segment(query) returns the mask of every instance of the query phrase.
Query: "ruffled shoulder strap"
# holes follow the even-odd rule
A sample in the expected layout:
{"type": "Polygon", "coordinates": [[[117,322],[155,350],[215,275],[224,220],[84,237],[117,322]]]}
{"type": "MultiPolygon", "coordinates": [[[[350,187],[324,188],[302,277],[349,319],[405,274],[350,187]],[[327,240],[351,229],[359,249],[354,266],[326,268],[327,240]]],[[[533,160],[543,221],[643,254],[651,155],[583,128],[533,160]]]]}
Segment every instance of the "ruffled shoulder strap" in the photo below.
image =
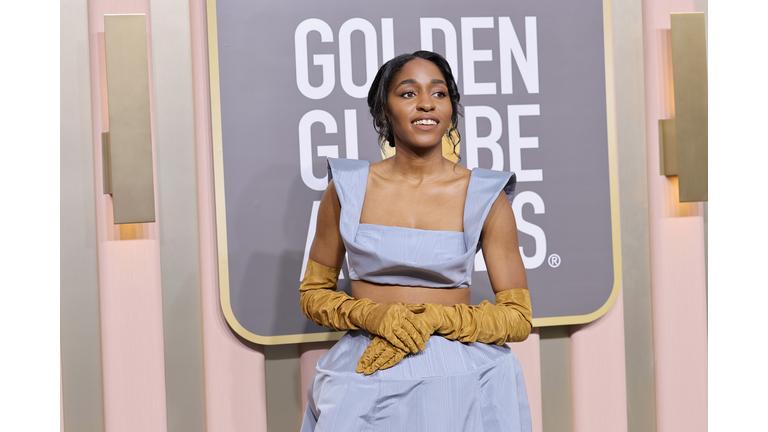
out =
{"type": "Polygon", "coordinates": [[[478,168],[474,168],[471,173],[464,210],[464,228],[467,250],[479,249],[479,239],[485,219],[498,196],[499,192],[504,191],[511,205],[513,200],[516,181],[515,173],[497,171],[478,168]]]}
{"type": "Polygon", "coordinates": [[[347,159],[327,158],[328,180],[333,180],[334,184],[342,209],[340,219],[341,230],[343,235],[348,229],[355,231],[359,222],[366,189],[368,175],[370,163],[364,160],[347,159]]]}

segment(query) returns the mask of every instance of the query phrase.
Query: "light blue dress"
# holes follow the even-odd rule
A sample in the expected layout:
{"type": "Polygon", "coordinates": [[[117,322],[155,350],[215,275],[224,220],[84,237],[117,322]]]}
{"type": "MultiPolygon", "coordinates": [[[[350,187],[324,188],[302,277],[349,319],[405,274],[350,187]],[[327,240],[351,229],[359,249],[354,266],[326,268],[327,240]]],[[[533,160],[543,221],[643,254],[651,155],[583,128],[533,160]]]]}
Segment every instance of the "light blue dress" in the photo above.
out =
{"type": "MultiPolygon", "coordinates": [[[[416,354],[409,354],[394,367],[365,376],[356,372],[357,363],[371,340],[366,331],[349,332],[319,359],[315,374],[308,388],[308,400],[301,431],[356,432],[374,431],[495,432],[530,432],[532,427],[529,406],[521,367],[518,360],[508,347],[478,343],[468,344],[433,335],[426,343],[426,349],[416,354]]],[[[515,183],[515,174],[479,169],[472,169],[464,211],[464,232],[422,230],[359,223],[368,178],[369,162],[356,160],[328,159],[329,177],[333,179],[341,205],[340,230],[348,254],[350,279],[383,284],[443,288],[470,287],[475,254],[479,247],[480,231],[494,201],[503,189],[511,202],[515,183]]]]}

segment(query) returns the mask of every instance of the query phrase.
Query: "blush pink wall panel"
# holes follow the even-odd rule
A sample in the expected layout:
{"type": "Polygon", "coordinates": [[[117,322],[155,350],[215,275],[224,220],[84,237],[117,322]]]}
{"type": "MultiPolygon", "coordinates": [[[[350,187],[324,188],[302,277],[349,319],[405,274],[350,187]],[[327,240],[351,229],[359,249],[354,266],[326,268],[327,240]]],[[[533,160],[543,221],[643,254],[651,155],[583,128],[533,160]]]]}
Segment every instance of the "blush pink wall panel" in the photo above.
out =
{"type": "Polygon", "coordinates": [[[538,330],[534,329],[526,341],[518,343],[513,343],[507,344],[517,356],[521,364],[523,371],[530,407],[532,419],[532,432],[543,432],[542,401],[541,370],[540,345],[540,340],[538,330]]]}
{"type": "Polygon", "coordinates": [[[627,411],[624,332],[623,293],[620,291],[614,304],[604,316],[588,324],[572,327],[571,344],[571,362],[573,417],[573,432],[627,432],[627,411]]]}
{"type": "Polygon", "coordinates": [[[192,62],[195,126],[200,254],[206,409],[206,426],[208,432],[251,431],[267,432],[265,380],[265,365],[263,348],[255,344],[243,343],[229,328],[221,311],[219,300],[212,153],[211,125],[206,18],[206,5],[204,0],[190,0],[192,62]]]}
{"type": "Polygon", "coordinates": [[[654,285],[654,346],[656,354],[657,418],[659,432],[682,430],[707,431],[707,328],[704,271],[703,218],[699,217],[665,219],[657,227],[661,244],[657,253],[658,260],[667,263],[677,263],[679,267],[665,266],[657,270],[665,272],[654,285]]]}
{"type": "Polygon", "coordinates": [[[656,371],[657,431],[664,432],[685,430],[707,431],[707,348],[706,287],[704,261],[704,241],[703,206],[699,203],[679,204],[676,178],[667,178],[659,174],[658,119],[674,118],[674,111],[670,43],[670,12],[695,12],[694,0],[644,0],[644,30],[646,107],[650,222],[655,363],[656,371]]]}
{"type": "Polygon", "coordinates": [[[160,288],[160,264],[159,249],[156,240],[127,240],[104,242],[99,250],[100,278],[100,292],[105,430],[109,432],[166,432],[165,378],[163,352],[162,294],[160,288]]]}

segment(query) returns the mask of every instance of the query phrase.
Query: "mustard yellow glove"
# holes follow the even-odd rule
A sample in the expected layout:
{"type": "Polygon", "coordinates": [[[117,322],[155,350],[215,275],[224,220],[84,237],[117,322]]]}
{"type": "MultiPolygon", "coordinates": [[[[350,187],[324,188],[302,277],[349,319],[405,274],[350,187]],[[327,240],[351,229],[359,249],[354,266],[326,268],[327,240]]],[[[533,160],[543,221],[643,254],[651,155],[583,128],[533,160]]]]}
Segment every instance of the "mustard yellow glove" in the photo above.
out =
{"type": "MultiPolygon", "coordinates": [[[[371,334],[370,336],[372,340],[360,358],[356,370],[359,373],[370,375],[379,370],[384,370],[392,367],[401,361],[409,352],[396,347],[382,337],[371,334]]],[[[416,304],[405,304],[407,308],[416,314],[416,319],[421,319],[420,314],[425,310],[424,305],[416,304]]]]}
{"type": "Polygon", "coordinates": [[[511,289],[496,293],[494,305],[485,300],[476,306],[458,304],[449,307],[432,304],[423,304],[424,312],[417,315],[425,320],[433,332],[451,340],[457,340],[468,343],[479,342],[491,344],[502,345],[506,342],[520,342],[526,340],[532,329],[532,317],[529,291],[525,289],[511,289]]]}
{"type": "MultiPolygon", "coordinates": [[[[501,345],[506,342],[517,342],[526,340],[532,328],[532,321],[529,290],[516,289],[499,292],[496,296],[494,305],[486,300],[476,307],[460,304],[448,307],[435,304],[405,305],[416,313],[416,317],[425,320],[432,331],[449,339],[465,342],[480,342],[501,345]]],[[[376,371],[392,367],[408,354],[382,339],[374,338],[358,361],[357,372],[369,375],[376,371]]]]}
{"type": "Polygon", "coordinates": [[[319,325],[336,330],[347,330],[364,329],[387,340],[394,346],[407,352],[417,352],[425,348],[425,343],[431,333],[423,321],[415,318],[414,313],[401,303],[376,303],[369,299],[355,299],[343,292],[337,292],[337,281],[340,270],[322,265],[310,259],[307,264],[306,272],[300,287],[301,296],[300,300],[302,311],[306,317],[319,325]]]}
{"type": "Polygon", "coordinates": [[[390,368],[400,362],[408,353],[394,346],[385,339],[379,336],[374,336],[371,342],[359,360],[356,370],[359,373],[363,373],[366,375],[370,375],[376,371],[390,368]]]}

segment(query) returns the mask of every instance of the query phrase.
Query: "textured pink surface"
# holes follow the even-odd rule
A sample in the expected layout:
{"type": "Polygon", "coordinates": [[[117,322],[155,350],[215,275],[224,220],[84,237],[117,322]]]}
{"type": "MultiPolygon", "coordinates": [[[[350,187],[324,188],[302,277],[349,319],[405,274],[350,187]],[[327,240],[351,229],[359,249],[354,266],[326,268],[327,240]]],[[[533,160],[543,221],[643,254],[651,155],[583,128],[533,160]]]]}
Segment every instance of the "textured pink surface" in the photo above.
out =
{"type": "Polygon", "coordinates": [[[205,0],[194,0],[190,2],[192,62],[197,168],[198,208],[201,269],[202,304],[206,412],[207,432],[252,431],[267,431],[264,354],[261,346],[243,342],[235,336],[226,323],[220,307],[216,246],[215,209],[213,182],[212,147],[205,0]]]}
{"type": "Polygon", "coordinates": [[[541,373],[540,348],[540,341],[538,330],[534,329],[526,341],[519,343],[512,343],[508,345],[517,356],[522,366],[532,417],[532,428],[533,432],[543,432],[541,373]]]}
{"type": "Polygon", "coordinates": [[[628,430],[627,415],[626,380],[624,338],[623,291],[620,291],[614,304],[604,316],[588,324],[571,327],[571,357],[573,432],[623,432],[628,430]]]}
{"type": "Polygon", "coordinates": [[[700,203],[679,204],[675,178],[667,178],[659,174],[658,119],[674,118],[673,89],[671,71],[670,34],[670,12],[695,12],[695,3],[691,0],[645,0],[643,4],[645,65],[646,117],[648,149],[649,213],[650,218],[654,341],[656,377],[657,432],[685,431],[707,431],[707,335],[703,227],[703,209],[700,203]]]}
{"type": "MultiPolygon", "coordinates": [[[[133,226],[136,240],[121,240],[120,227],[113,223],[111,196],[103,194],[102,184],[101,133],[108,130],[106,83],[104,56],[104,14],[149,13],[149,1],[92,0],[88,2],[90,51],[95,179],[96,214],[99,268],[99,280],[105,427],[107,432],[124,431],[165,431],[167,427],[166,414],[163,335],[158,222],[133,226]]],[[[152,67],[151,37],[148,33],[149,71],[152,67]]],[[[150,111],[153,112],[152,75],[150,71],[150,111]]],[[[150,28],[148,18],[146,26],[149,34],[150,28]]]]}
{"type": "Polygon", "coordinates": [[[106,241],[99,249],[101,325],[105,430],[109,432],[131,432],[135,431],[158,432],[166,431],[165,376],[163,347],[162,293],[160,287],[160,260],[158,242],[154,240],[106,241]]]}

